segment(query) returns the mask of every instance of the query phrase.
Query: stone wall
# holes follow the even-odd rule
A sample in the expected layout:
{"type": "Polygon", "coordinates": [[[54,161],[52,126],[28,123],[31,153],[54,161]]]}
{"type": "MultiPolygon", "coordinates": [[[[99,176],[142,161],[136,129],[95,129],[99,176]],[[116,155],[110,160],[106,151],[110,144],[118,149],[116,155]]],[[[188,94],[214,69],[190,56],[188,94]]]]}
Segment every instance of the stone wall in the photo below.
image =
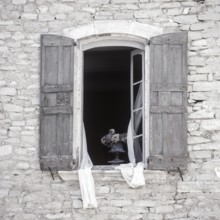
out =
{"type": "Polygon", "coordinates": [[[69,219],[114,220],[132,219],[157,220],[171,219],[186,220],[220,220],[220,180],[215,174],[214,168],[220,167],[220,0],[214,0],[81,0],[1,0],[0,5],[0,219],[7,220],[69,219]],[[94,171],[94,176],[99,210],[83,210],[78,181],[77,172],[55,174],[53,179],[49,172],[41,172],[39,168],[39,69],[39,45],[40,33],[53,33],[62,34],[63,29],[86,24],[95,20],[112,20],[110,19],[131,20],[164,28],[164,32],[173,32],[183,30],[189,31],[189,42],[188,61],[189,65],[188,88],[188,147],[189,157],[188,168],[183,174],[183,182],[178,172],[145,171],[146,187],[139,189],[130,189],[117,171],[94,171]]]}

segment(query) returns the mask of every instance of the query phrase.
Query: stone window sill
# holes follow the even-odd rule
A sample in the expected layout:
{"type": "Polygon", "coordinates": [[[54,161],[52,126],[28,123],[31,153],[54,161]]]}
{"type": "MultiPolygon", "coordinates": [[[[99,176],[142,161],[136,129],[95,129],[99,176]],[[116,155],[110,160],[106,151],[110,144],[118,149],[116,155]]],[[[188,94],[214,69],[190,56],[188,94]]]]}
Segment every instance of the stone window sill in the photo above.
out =
{"type": "MultiPolygon", "coordinates": [[[[91,171],[95,180],[108,181],[125,181],[123,178],[120,170],[100,170],[96,169],[91,171]]],[[[160,171],[144,170],[144,176],[146,181],[161,182],[166,182],[167,176],[167,172],[163,171],[160,171]]],[[[78,181],[78,171],[76,170],[72,170],[74,171],[60,171],[58,172],[61,178],[65,181],[78,181]]]]}

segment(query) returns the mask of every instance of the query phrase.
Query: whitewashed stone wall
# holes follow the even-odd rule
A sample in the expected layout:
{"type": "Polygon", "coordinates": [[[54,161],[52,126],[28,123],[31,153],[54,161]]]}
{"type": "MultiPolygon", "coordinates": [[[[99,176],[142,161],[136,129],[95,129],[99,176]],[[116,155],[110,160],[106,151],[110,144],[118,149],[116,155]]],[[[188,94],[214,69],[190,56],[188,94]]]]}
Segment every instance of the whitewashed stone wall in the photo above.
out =
{"type": "Polygon", "coordinates": [[[191,0],[68,0],[0,0],[0,7],[0,219],[7,220],[29,220],[48,219],[113,220],[136,219],[165,220],[169,219],[184,220],[220,220],[220,180],[215,174],[214,168],[220,167],[220,0],[195,1],[191,0]],[[54,33],[61,34],[63,29],[86,24],[96,20],[112,20],[110,19],[131,20],[157,26],[168,32],[183,30],[189,31],[189,63],[188,110],[189,114],[188,125],[188,144],[189,158],[188,169],[183,174],[183,182],[178,173],[174,172],[169,173],[161,171],[145,171],[146,187],[139,189],[130,189],[124,181],[119,173],[115,171],[95,171],[94,175],[99,206],[99,213],[94,210],[82,210],[77,173],[67,173],[55,174],[55,181],[48,172],[42,173],[39,168],[39,69],[39,41],[41,33],[54,33]]]}

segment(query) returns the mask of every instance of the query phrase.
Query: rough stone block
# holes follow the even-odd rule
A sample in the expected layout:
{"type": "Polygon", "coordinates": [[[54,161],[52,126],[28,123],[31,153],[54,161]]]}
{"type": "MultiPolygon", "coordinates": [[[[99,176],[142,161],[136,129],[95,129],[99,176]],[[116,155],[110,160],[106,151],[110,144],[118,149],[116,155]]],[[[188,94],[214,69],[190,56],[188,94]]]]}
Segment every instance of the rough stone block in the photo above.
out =
{"type": "Polygon", "coordinates": [[[220,120],[218,119],[212,119],[208,120],[204,120],[201,122],[200,129],[205,130],[211,131],[214,130],[220,130],[220,120]]]}
{"type": "Polygon", "coordinates": [[[66,4],[59,3],[56,3],[52,4],[52,5],[50,9],[51,13],[55,14],[58,13],[68,13],[73,11],[74,9],[73,7],[66,4]]]}
{"type": "MultiPolygon", "coordinates": [[[[198,40],[192,41],[192,46],[207,46],[207,40],[203,39],[204,40],[198,40]]],[[[203,36],[203,35],[202,34],[202,36],[203,36]]]]}
{"type": "Polygon", "coordinates": [[[212,11],[210,9],[209,11],[204,13],[198,14],[198,20],[205,21],[215,21],[220,20],[220,14],[212,11]]]}
{"type": "Polygon", "coordinates": [[[190,26],[190,29],[196,31],[201,30],[205,30],[209,28],[214,26],[214,24],[211,20],[211,22],[202,22],[201,24],[201,22],[193,24],[190,26]]]}
{"type": "Polygon", "coordinates": [[[161,205],[163,206],[156,206],[156,213],[166,213],[173,212],[174,209],[173,206],[165,205],[161,205]]]}
{"type": "Polygon", "coordinates": [[[124,207],[122,206],[128,206],[132,204],[132,201],[126,200],[113,200],[109,203],[114,206],[124,207]]]}
{"type": "Polygon", "coordinates": [[[58,202],[59,201],[54,201],[46,204],[44,204],[44,208],[47,210],[48,209],[53,209],[57,211],[55,212],[59,212],[60,211],[61,213],[62,209],[62,203],[58,202]]]}
{"type": "Polygon", "coordinates": [[[170,2],[168,3],[163,3],[159,6],[162,8],[181,8],[181,4],[178,2],[170,2]]]}
{"type": "Polygon", "coordinates": [[[8,196],[9,190],[7,189],[0,189],[0,198],[3,198],[8,196]]]}
{"type": "Polygon", "coordinates": [[[79,199],[75,200],[74,198],[73,203],[73,207],[77,209],[82,208],[83,207],[82,200],[77,200],[79,199]]]}
{"type": "Polygon", "coordinates": [[[201,110],[194,112],[190,114],[189,113],[189,118],[192,119],[203,119],[214,118],[214,112],[207,111],[204,109],[202,110],[201,110]]]}
{"type": "Polygon", "coordinates": [[[26,4],[27,0],[12,0],[12,3],[16,5],[21,5],[26,4]]]}
{"type": "Polygon", "coordinates": [[[203,56],[218,56],[220,53],[220,48],[212,48],[210,49],[203,50],[199,53],[203,56]]]}
{"type": "Polygon", "coordinates": [[[204,66],[205,64],[205,59],[202,57],[195,57],[197,56],[193,57],[195,56],[191,57],[190,56],[188,64],[191,65],[200,66],[204,66]]]}
{"type": "Polygon", "coordinates": [[[135,4],[127,4],[125,5],[121,5],[121,9],[125,9],[126,11],[126,9],[131,10],[137,10],[140,8],[138,7],[142,8],[141,7],[140,5],[139,7],[135,4]]]}
{"type": "Polygon", "coordinates": [[[30,119],[26,121],[26,125],[29,125],[27,126],[32,125],[34,125],[32,126],[40,124],[39,123],[39,119],[30,119]]]}
{"type": "Polygon", "coordinates": [[[6,39],[11,37],[11,33],[9,32],[1,32],[0,35],[0,39],[6,39]]]}
{"type": "Polygon", "coordinates": [[[197,74],[193,75],[189,75],[188,77],[188,81],[207,81],[207,74],[197,74]]]}
{"type": "Polygon", "coordinates": [[[54,16],[47,14],[43,14],[39,15],[39,16],[38,20],[41,21],[50,21],[55,20],[56,15],[54,16]]]}
{"type": "Polygon", "coordinates": [[[21,162],[17,164],[16,169],[26,170],[29,169],[30,166],[29,163],[25,162],[21,162]]]}
{"type": "Polygon", "coordinates": [[[125,4],[133,3],[137,3],[140,1],[136,0],[112,0],[112,3],[115,4],[120,4],[127,3],[125,4]]]}
{"type": "Polygon", "coordinates": [[[176,22],[182,24],[192,24],[198,22],[197,16],[195,15],[179,15],[181,16],[176,16],[173,18],[174,22],[176,22]]]}
{"type": "Polygon", "coordinates": [[[201,144],[193,146],[193,150],[197,151],[204,150],[204,151],[211,150],[220,150],[220,142],[215,142],[211,143],[201,144]]]}
{"type": "Polygon", "coordinates": [[[197,92],[208,91],[213,91],[213,90],[215,87],[215,83],[211,82],[194,82],[193,85],[193,91],[199,91],[197,92]]]}
{"type": "Polygon", "coordinates": [[[13,121],[12,124],[12,126],[25,126],[25,121],[13,121]]]}
{"type": "Polygon", "coordinates": [[[108,186],[102,186],[98,188],[97,191],[98,194],[106,194],[110,193],[110,187],[108,186]]]}
{"type": "Polygon", "coordinates": [[[12,154],[12,146],[10,145],[2,145],[4,146],[0,146],[0,158],[6,156],[8,156],[12,154]]]}
{"type": "Polygon", "coordinates": [[[37,14],[27,13],[26,14],[22,14],[21,18],[25,20],[36,20],[37,18],[37,14]]]}
{"type": "Polygon", "coordinates": [[[219,185],[219,183],[217,182],[210,181],[208,182],[178,182],[178,187],[177,191],[181,193],[181,192],[190,193],[203,193],[216,192],[220,192],[219,185]]]}
{"type": "Polygon", "coordinates": [[[148,11],[144,10],[139,10],[134,12],[135,19],[136,18],[147,18],[156,17],[162,14],[162,13],[161,9],[156,9],[148,11]]]}
{"type": "Polygon", "coordinates": [[[132,19],[133,17],[133,13],[117,13],[115,16],[116,19],[132,19]]]}
{"type": "Polygon", "coordinates": [[[188,33],[189,41],[194,40],[202,39],[202,37],[201,32],[195,32],[189,31],[188,33]]]}
{"type": "MultiPolygon", "coordinates": [[[[172,9],[167,9],[167,15],[181,15],[182,13],[182,9],[180,8],[170,8],[172,9]]],[[[168,26],[170,26],[170,23],[168,23],[168,26]]]]}
{"type": "Polygon", "coordinates": [[[203,38],[212,38],[217,37],[217,39],[220,35],[220,28],[215,28],[211,29],[208,29],[203,31],[202,34],[203,38]]]}
{"type": "Polygon", "coordinates": [[[188,144],[197,144],[210,142],[210,140],[202,137],[189,137],[188,140],[188,144]]]}
{"type": "Polygon", "coordinates": [[[4,110],[4,111],[8,112],[6,111],[11,112],[23,112],[23,107],[18,105],[10,104],[6,104],[3,106],[4,110]]]}
{"type": "Polygon", "coordinates": [[[147,219],[152,220],[163,220],[164,218],[162,214],[150,213],[148,214],[147,214],[145,219],[143,220],[149,220],[147,219]]]}
{"type": "MultiPolygon", "coordinates": [[[[212,136],[212,140],[218,142],[220,141],[220,132],[215,132],[212,136]]],[[[220,117],[219,116],[219,118],[220,118],[220,117]]]]}
{"type": "Polygon", "coordinates": [[[38,8],[39,12],[42,13],[47,13],[48,11],[48,7],[44,5],[40,5],[38,8]]]}
{"type": "Polygon", "coordinates": [[[104,5],[109,4],[110,0],[89,0],[89,4],[92,5],[97,5],[95,6],[100,5],[104,5]]]}
{"type": "Polygon", "coordinates": [[[5,95],[12,96],[16,95],[16,89],[14,88],[10,88],[4,87],[6,88],[0,88],[0,95],[5,95]]]}
{"type": "Polygon", "coordinates": [[[71,216],[71,214],[69,213],[58,213],[56,214],[47,214],[45,215],[46,219],[58,219],[56,220],[65,219],[63,220],[68,219],[69,220],[71,216]]]}
{"type": "Polygon", "coordinates": [[[12,131],[10,131],[8,135],[10,137],[18,137],[19,139],[20,135],[20,132],[12,131]]]}
{"type": "Polygon", "coordinates": [[[0,21],[0,26],[6,26],[13,25],[15,23],[12,21],[0,21]]]}
{"type": "Polygon", "coordinates": [[[195,123],[188,123],[188,131],[190,132],[198,130],[199,126],[199,124],[195,123]]]}
{"type": "Polygon", "coordinates": [[[156,201],[149,200],[145,199],[147,200],[143,200],[135,201],[133,205],[135,207],[155,207],[156,205],[156,201]]]}
{"type": "Polygon", "coordinates": [[[191,157],[189,158],[195,159],[193,158],[198,159],[204,159],[211,158],[212,157],[212,153],[209,151],[205,151],[207,150],[203,151],[196,151],[190,152],[189,156],[191,157]]]}

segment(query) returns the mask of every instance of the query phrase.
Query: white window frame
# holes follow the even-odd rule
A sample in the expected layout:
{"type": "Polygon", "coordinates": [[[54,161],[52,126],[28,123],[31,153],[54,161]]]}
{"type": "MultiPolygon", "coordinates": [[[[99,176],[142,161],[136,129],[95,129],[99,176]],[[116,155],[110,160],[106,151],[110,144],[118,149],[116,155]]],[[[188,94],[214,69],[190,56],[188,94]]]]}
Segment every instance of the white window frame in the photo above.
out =
{"type": "Polygon", "coordinates": [[[149,81],[149,60],[150,58],[148,41],[151,37],[163,34],[162,33],[162,29],[152,26],[135,22],[125,21],[101,21],[97,22],[93,22],[92,24],[83,26],[77,28],[67,29],[63,31],[63,35],[74,39],[76,45],[74,49],[74,79],[73,86],[74,84],[73,117],[73,153],[77,159],[76,163],[79,165],[82,155],[81,156],[83,118],[83,90],[84,86],[83,73],[83,52],[86,50],[97,47],[118,46],[124,46],[133,47],[144,51],[144,94],[143,98],[144,106],[144,140],[145,146],[143,146],[143,153],[144,151],[143,161],[147,169],[147,162],[149,155],[149,119],[150,121],[149,113],[149,90],[150,86],[149,81]]]}
{"type": "MultiPolygon", "coordinates": [[[[144,50],[136,49],[132,51],[130,55],[130,87],[131,93],[130,91],[131,113],[131,120],[133,130],[134,128],[134,112],[141,110],[142,118],[142,133],[141,135],[133,134],[133,142],[135,138],[142,137],[142,158],[148,158],[149,151],[149,147],[145,147],[145,139],[146,135],[149,135],[149,133],[146,134],[145,131],[145,123],[147,123],[148,125],[146,126],[149,126],[149,120],[146,122],[145,121],[146,117],[145,119],[145,96],[149,96],[149,88],[147,91],[147,95],[145,92],[145,61],[144,63],[145,55],[144,50]],[[142,64],[141,69],[142,71],[141,75],[141,79],[139,82],[135,82],[134,84],[134,68],[133,70],[134,62],[134,56],[136,55],[141,55],[142,62],[140,63],[142,64]],[[141,87],[141,91],[142,107],[136,108],[135,110],[134,105],[134,86],[140,84],[142,88],[141,87]],[[146,154],[145,152],[147,151],[147,155],[144,154],[146,154]]],[[[149,117],[149,111],[147,116],[149,117]]],[[[149,142],[147,142],[148,146],[149,146],[149,142]]],[[[149,141],[149,136],[147,140],[149,141]]],[[[149,109],[150,108],[146,109],[149,110],[149,109]]],[[[145,162],[145,159],[144,162],[147,165],[145,162]]]]}

